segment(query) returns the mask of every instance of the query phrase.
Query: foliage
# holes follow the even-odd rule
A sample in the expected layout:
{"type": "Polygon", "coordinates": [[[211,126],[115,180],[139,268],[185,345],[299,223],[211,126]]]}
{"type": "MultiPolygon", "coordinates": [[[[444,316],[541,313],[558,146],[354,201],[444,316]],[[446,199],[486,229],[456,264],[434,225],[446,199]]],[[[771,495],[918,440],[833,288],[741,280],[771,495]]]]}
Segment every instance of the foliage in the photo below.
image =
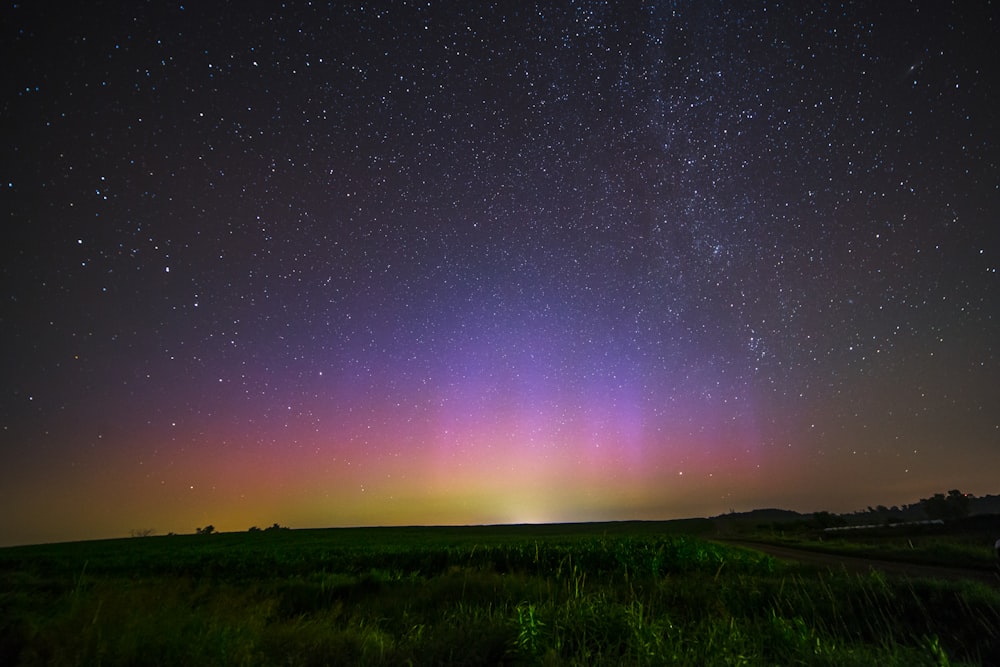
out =
{"type": "Polygon", "coordinates": [[[929,518],[945,520],[964,518],[969,515],[970,499],[957,489],[949,490],[947,497],[941,493],[934,494],[931,498],[922,499],[920,503],[929,518]]]}
{"type": "Polygon", "coordinates": [[[813,514],[813,519],[819,529],[824,529],[834,527],[845,526],[847,521],[840,516],[826,511],[818,511],[813,514]]]}
{"type": "Polygon", "coordinates": [[[194,665],[339,664],[478,664],[699,665],[726,664],[929,665],[990,662],[1000,657],[1000,595],[995,589],[968,584],[888,579],[880,575],[848,576],[785,567],[762,554],[637,524],[613,529],[550,526],[301,531],[281,530],[223,534],[206,541],[191,535],[0,549],[0,664],[185,664],[194,665]]]}

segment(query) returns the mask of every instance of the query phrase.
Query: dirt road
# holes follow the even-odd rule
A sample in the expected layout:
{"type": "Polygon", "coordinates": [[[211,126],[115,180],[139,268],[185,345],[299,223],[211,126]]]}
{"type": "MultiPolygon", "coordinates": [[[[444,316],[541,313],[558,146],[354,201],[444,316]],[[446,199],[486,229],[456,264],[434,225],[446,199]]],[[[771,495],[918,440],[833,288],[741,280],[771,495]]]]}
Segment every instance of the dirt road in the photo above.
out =
{"type": "Polygon", "coordinates": [[[874,569],[891,574],[915,578],[960,579],[974,580],[1000,587],[1000,573],[995,571],[915,564],[818,552],[764,543],[726,540],[726,544],[738,546],[763,552],[780,560],[797,562],[837,571],[843,571],[864,573],[874,569]]]}

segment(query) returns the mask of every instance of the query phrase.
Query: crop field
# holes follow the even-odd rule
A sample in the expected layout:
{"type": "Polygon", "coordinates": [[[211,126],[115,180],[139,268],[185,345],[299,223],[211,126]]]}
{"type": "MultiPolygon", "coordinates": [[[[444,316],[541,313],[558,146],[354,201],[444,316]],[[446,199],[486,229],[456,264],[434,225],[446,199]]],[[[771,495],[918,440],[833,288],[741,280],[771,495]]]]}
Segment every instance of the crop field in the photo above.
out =
{"type": "Polygon", "coordinates": [[[289,530],[153,537],[0,549],[0,665],[795,665],[921,665],[996,664],[1000,659],[1000,590],[983,584],[830,572],[786,564],[752,550],[715,543],[698,536],[711,526],[707,521],[534,526],[289,530]]]}

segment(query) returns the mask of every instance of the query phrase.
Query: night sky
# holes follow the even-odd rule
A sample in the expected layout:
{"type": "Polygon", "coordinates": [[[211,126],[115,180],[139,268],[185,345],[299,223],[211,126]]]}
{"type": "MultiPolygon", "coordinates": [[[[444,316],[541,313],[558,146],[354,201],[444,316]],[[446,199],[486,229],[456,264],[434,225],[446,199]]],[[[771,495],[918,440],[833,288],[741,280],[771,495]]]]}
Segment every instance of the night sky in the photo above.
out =
{"type": "Polygon", "coordinates": [[[253,2],[4,3],[0,16],[5,73],[2,102],[2,360],[0,418],[0,544],[126,536],[131,529],[188,532],[210,523],[223,532],[279,523],[294,527],[671,519],[769,507],[838,511],[906,503],[953,488],[978,494],[1000,492],[1000,96],[996,81],[1000,11],[994,3],[962,2],[651,3],[253,2]]]}

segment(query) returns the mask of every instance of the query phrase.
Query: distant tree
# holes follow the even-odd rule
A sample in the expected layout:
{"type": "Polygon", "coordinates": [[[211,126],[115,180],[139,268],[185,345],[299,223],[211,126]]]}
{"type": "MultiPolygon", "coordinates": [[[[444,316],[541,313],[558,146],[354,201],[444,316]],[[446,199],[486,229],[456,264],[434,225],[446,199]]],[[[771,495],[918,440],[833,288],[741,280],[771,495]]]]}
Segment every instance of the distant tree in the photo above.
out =
{"type": "Polygon", "coordinates": [[[931,519],[947,520],[963,518],[969,515],[970,507],[970,498],[955,488],[946,495],[941,492],[920,501],[920,505],[927,517],[931,519]]]}
{"type": "Polygon", "coordinates": [[[825,511],[814,512],[812,516],[815,523],[821,529],[846,525],[846,520],[841,516],[825,511]]]}
{"type": "Polygon", "coordinates": [[[257,532],[261,532],[260,528],[256,526],[251,526],[248,531],[252,533],[257,532]]]}
{"type": "Polygon", "coordinates": [[[214,533],[215,529],[213,525],[208,525],[203,528],[196,528],[196,534],[203,535],[209,535],[214,533]]]}
{"type": "Polygon", "coordinates": [[[938,493],[928,498],[921,499],[920,504],[925,513],[928,518],[936,520],[942,520],[947,517],[948,509],[946,497],[942,493],[938,493]]]}
{"type": "Polygon", "coordinates": [[[947,500],[951,511],[951,518],[964,518],[968,516],[970,511],[971,494],[965,494],[956,489],[953,489],[948,492],[947,500]]]}
{"type": "Polygon", "coordinates": [[[271,526],[263,530],[267,532],[277,531],[284,530],[289,530],[289,528],[282,526],[276,522],[271,526]]]}
{"type": "Polygon", "coordinates": [[[145,528],[143,529],[131,529],[129,532],[131,537],[148,537],[154,535],[156,532],[156,530],[151,528],[145,528]]]}

